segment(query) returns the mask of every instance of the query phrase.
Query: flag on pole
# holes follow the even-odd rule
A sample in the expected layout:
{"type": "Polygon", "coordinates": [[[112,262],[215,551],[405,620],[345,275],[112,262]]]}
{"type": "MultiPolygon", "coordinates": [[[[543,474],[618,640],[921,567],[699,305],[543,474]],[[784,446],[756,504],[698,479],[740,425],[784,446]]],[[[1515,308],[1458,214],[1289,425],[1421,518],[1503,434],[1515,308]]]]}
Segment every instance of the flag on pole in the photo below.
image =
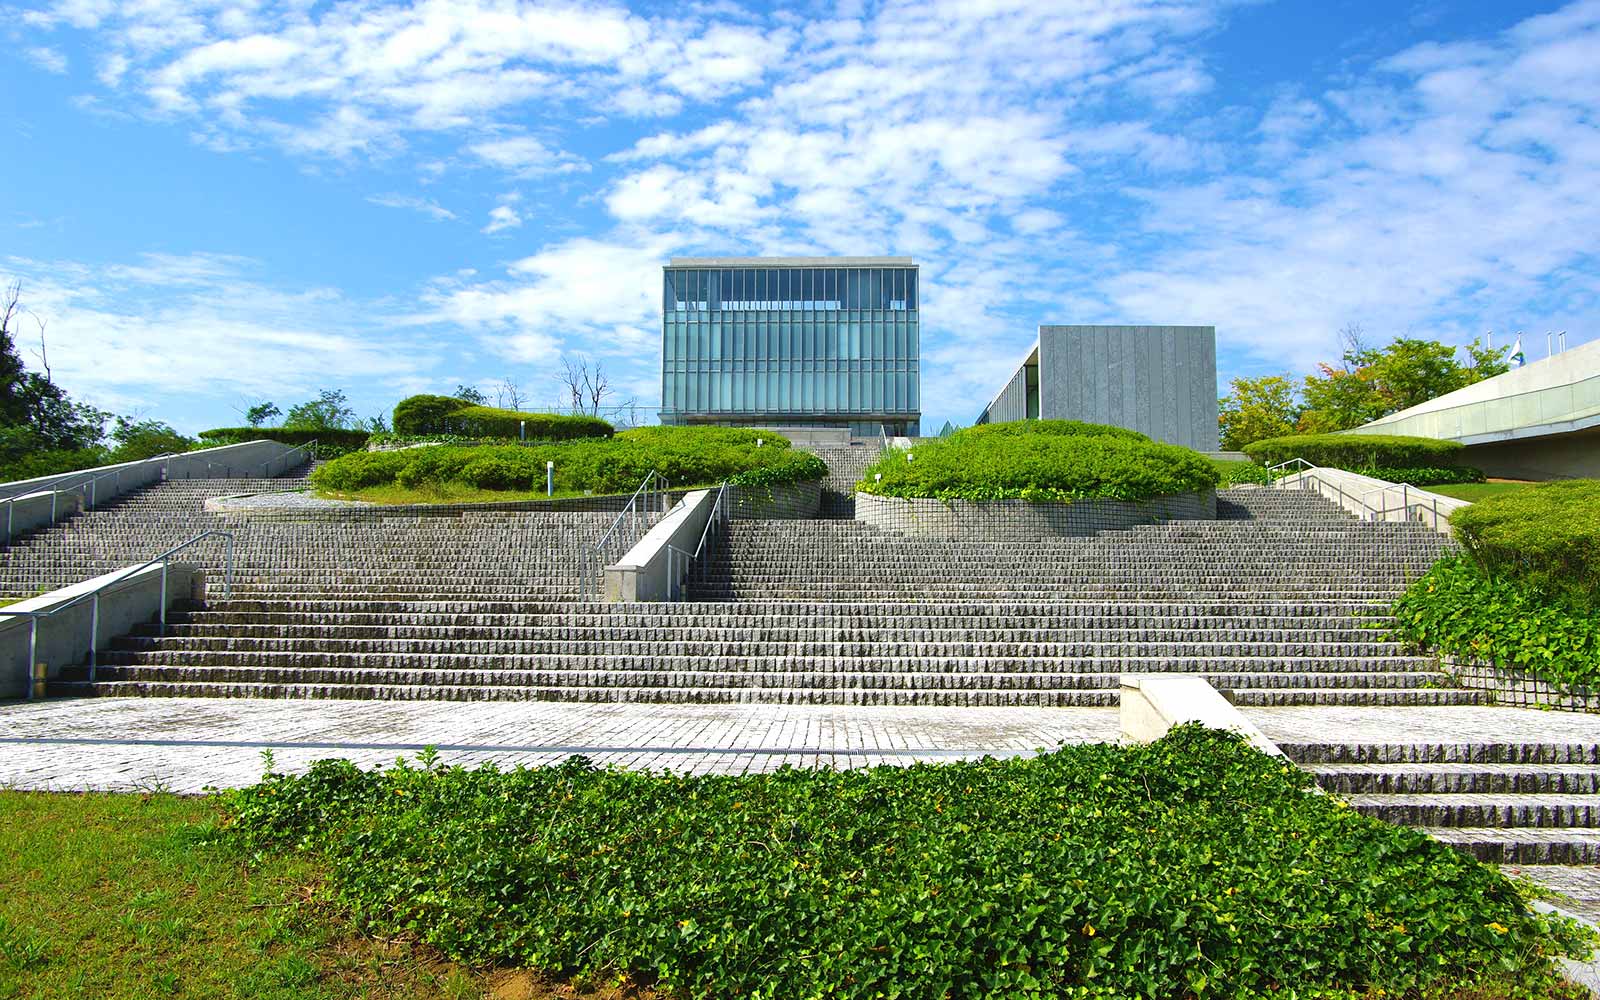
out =
{"type": "Polygon", "coordinates": [[[1523,351],[1521,335],[1519,334],[1513,346],[1508,360],[1514,367],[1522,367],[1526,362],[1525,356],[1523,351]]]}

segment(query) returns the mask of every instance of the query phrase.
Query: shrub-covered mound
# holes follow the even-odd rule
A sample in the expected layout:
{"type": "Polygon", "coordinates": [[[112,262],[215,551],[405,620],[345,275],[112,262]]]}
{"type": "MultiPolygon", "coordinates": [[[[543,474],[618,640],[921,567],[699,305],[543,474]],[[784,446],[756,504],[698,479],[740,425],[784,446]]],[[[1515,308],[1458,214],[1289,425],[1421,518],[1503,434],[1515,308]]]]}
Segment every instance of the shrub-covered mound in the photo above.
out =
{"type": "Polygon", "coordinates": [[[1314,435],[1295,435],[1259,440],[1243,446],[1242,450],[1254,461],[1269,466],[1300,458],[1315,465],[1348,470],[1459,467],[1463,447],[1460,443],[1430,438],[1392,435],[1340,434],[1318,434],[1314,435]]]}
{"type": "Polygon", "coordinates": [[[202,447],[212,447],[258,440],[270,440],[293,446],[300,446],[315,441],[314,451],[317,458],[331,458],[364,448],[370,436],[368,431],[344,429],[305,430],[265,427],[234,427],[205,430],[198,434],[202,447]]]}
{"type": "Polygon", "coordinates": [[[1543,484],[1481,500],[1454,513],[1450,519],[1454,534],[1474,560],[1491,576],[1508,578],[1546,595],[1561,597],[1579,607],[1600,612],[1600,480],[1571,480],[1543,484]]]}
{"type": "Polygon", "coordinates": [[[451,435],[472,438],[504,438],[549,441],[612,436],[614,432],[612,425],[596,417],[525,412],[475,405],[455,397],[427,395],[407,397],[397,404],[393,413],[393,433],[400,436],[451,435]]]}
{"type": "Polygon", "coordinates": [[[1066,421],[1021,421],[963,429],[942,439],[920,443],[908,452],[891,449],[865,471],[856,489],[869,494],[910,498],[961,499],[974,501],[1018,499],[1040,502],[1067,502],[1084,499],[1140,500],[1213,488],[1220,482],[1217,468],[1208,458],[1184,447],[1156,443],[1139,434],[1120,428],[1066,421]]]}
{"type": "Polygon", "coordinates": [[[410,932],[459,960],[653,979],[676,995],[711,998],[1245,997],[1322,995],[1323,988],[1396,991],[1489,972],[1516,975],[1531,988],[1549,977],[1547,955],[1579,946],[1576,929],[1532,913],[1504,877],[1420,833],[1359,816],[1331,797],[1308,794],[1309,777],[1226,733],[1185,726],[1155,744],[1074,746],[1034,758],[847,770],[785,770],[766,775],[685,777],[593,769],[580,757],[554,768],[509,771],[414,768],[364,772],[346,761],[319,761],[305,777],[269,776],[253,788],[227,793],[228,831],[249,849],[292,845],[326,860],[334,898],[382,933],[410,932]]]}
{"type": "Polygon", "coordinates": [[[651,427],[622,432],[613,438],[595,438],[522,446],[427,446],[387,452],[353,453],[316,469],[311,480],[318,489],[346,493],[393,485],[411,489],[452,483],[483,490],[512,491],[542,490],[546,483],[546,462],[554,462],[556,489],[563,492],[624,493],[634,490],[651,470],[667,478],[674,487],[716,484],[726,480],[742,486],[767,486],[819,480],[826,475],[826,464],[814,454],[790,450],[788,440],[765,431],[715,427],[651,427]]]}
{"type": "Polygon", "coordinates": [[[1580,606],[1507,577],[1492,577],[1468,557],[1454,556],[1440,561],[1408,588],[1394,608],[1396,635],[1413,645],[1465,659],[1487,661],[1503,669],[1514,669],[1537,677],[1565,689],[1581,687],[1600,691],[1600,617],[1580,606]]]}

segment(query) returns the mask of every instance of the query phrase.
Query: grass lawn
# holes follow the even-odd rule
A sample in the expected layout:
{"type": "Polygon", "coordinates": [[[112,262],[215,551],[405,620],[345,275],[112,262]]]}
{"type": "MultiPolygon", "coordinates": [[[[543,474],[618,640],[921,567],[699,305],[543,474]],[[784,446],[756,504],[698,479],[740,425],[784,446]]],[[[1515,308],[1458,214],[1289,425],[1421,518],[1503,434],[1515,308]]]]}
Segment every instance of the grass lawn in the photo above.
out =
{"type": "Polygon", "coordinates": [[[1443,495],[1474,502],[1490,497],[1503,495],[1520,491],[1539,484],[1533,482],[1511,481],[1498,481],[1479,483],[1463,483],[1429,487],[1430,491],[1443,495]]]}
{"type": "Polygon", "coordinates": [[[247,859],[235,849],[207,843],[217,811],[215,800],[132,794],[83,795],[0,792],[0,998],[249,998],[253,1000],[323,1000],[361,998],[438,1000],[489,997],[499,1000],[648,997],[605,987],[589,992],[519,973],[466,970],[406,941],[381,941],[360,934],[351,922],[318,900],[321,874],[306,856],[283,854],[247,859]]]}

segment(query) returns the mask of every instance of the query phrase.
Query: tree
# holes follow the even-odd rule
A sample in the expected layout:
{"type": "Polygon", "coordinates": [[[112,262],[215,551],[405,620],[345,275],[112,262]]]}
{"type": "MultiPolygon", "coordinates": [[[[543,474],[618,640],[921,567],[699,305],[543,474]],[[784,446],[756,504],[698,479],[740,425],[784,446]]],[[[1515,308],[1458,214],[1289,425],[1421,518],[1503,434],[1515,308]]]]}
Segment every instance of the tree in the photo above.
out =
{"type": "Polygon", "coordinates": [[[274,417],[282,415],[280,410],[273,402],[265,401],[248,407],[244,414],[249,426],[258,427],[274,417]]]}
{"type": "Polygon", "coordinates": [[[483,392],[474,386],[459,383],[453,396],[470,404],[481,406],[487,405],[487,397],[483,392]]]}
{"type": "Polygon", "coordinates": [[[1219,421],[1222,449],[1237,450],[1255,441],[1294,433],[1300,410],[1295,400],[1294,386],[1288,375],[1274,375],[1255,378],[1236,378],[1232,380],[1230,395],[1219,399],[1219,421]]]}
{"type": "Polygon", "coordinates": [[[1302,393],[1305,404],[1299,423],[1301,432],[1318,433],[1348,429],[1411,407],[1509,370],[1502,349],[1490,349],[1475,340],[1465,348],[1471,363],[1463,365],[1456,358],[1457,349],[1440,342],[1400,336],[1380,350],[1363,346],[1358,325],[1341,331],[1342,367],[1319,365],[1319,373],[1305,377],[1302,393]]]}
{"type": "Polygon", "coordinates": [[[181,453],[190,449],[195,444],[194,440],[183,435],[164,422],[153,420],[139,420],[118,416],[110,436],[117,446],[109,457],[112,462],[130,462],[172,453],[181,453]]]}
{"type": "Polygon", "coordinates": [[[525,397],[516,382],[508,376],[502,379],[496,386],[496,404],[498,408],[516,411],[520,411],[525,402],[525,397]]]}
{"type": "Polygon", "coordinates": [[[302,430],[323,430],[349,428],[355,419],[355,411],[349,406],[347,398],[341,389],[323,389],[316,398],[290,408],[283,425],[285,429],[302,430]]]}
{"type": "Polygon", "coordinates": [[[556,379],[562,386],[572,413],[598,416],[603,400],[614,393],[602,365],[583,356],[571,357],[562,355],[562,370],[556,374],[556,379]]]}
{"type": "Polygon", "coordinates": [[[21,305],[21,282],[14,282],[0,298],[0,461],[10,462],[30,452],[51,451],[81,451],[94,448],[100,443],[107,414],[89,405],[76,403],[44,373],[27,371],[16,348],[17,327],[24,313],[34,319],[39,331],[41,364],[45,362],[44,322],[21,305]]]}

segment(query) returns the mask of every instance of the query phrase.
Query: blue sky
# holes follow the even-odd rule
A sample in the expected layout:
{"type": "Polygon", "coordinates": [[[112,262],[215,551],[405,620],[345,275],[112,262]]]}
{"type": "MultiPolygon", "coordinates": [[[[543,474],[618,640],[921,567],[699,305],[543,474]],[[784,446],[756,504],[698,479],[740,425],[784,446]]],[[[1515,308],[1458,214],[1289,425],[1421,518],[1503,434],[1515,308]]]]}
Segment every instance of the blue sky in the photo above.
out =
{"type": "Polygon", "coordinates": [[[79,398],[194,430],[234,422],[249,401],[297,402],[323,387],[344,388],[363,416],[387,411],[402,395],[514,379],[533,402],[555,401],[562,353],[601,360],[620,392],[653,413],[659,397],[659,266],[672,254],[889,254],[914,256],[922,264],[924,425],[971,421],[1045,323],[1215,324],[1221,377],[1305,369],[1336,354],[1337,330],[1355,322],[1376,342],[1404,333],[1455,342],[1525,329],[1530,357],[1543,356],[1545,330],[1567,330],[1569,346],[1594,338],[1600,318],[1600,3],[1129,0],[637,5],[460,0],[428,3],[71,0],[3,8],[9,65],[0,108],[10,139],[0,165],[0,278],[22,280],[26,302],[46,323],[55,377],[79,398]]]}

